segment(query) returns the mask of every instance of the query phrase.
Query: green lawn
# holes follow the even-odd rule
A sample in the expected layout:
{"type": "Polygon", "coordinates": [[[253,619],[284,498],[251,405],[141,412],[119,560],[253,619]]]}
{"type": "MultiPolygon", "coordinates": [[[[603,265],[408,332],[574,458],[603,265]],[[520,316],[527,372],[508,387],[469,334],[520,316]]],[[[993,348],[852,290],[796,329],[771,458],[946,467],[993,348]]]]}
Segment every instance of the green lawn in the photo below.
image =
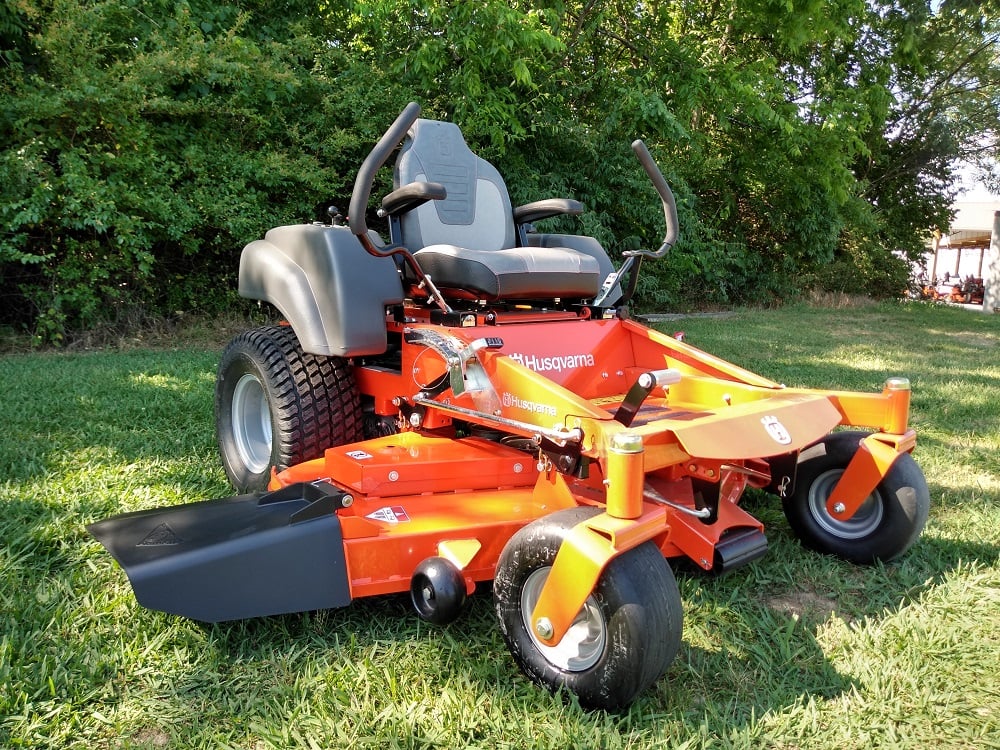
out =
{"type": "Polygon", "coordinates": [[[920,437],[915,455],[928,477],[932,512],[922,539],[894,564],[863,569],[802,550],[789,532],[776,502],[761,495],[747,502],[767,525],[771,549],[764,559],[720,578],[683,574],[679,580],[685,609],[684,644],[668,674],[624,714],[588,713],[528,683],[509,657],[493,620],[490,593],[481,591],[460,620],[443,630],[418,621],[404,596],[361,601],[341,610],[209,626],[142,609],[135,603],[123,571],[83,529],[86,523],[115,513],[230,494],[213,446],[212,393],[217,352],[195,343],[172,349],[1,356],[0,442],[0,747],[412,747],[561,748],[571,747],[1000,748],[1000,318],[956,309],[913,304],[824,309],[801,307],[674,322],[662,328],[686,331],[687,341],[787,384],[878,391],[888,375],[907,375],[913,382],[912,422],[920,437]]]}

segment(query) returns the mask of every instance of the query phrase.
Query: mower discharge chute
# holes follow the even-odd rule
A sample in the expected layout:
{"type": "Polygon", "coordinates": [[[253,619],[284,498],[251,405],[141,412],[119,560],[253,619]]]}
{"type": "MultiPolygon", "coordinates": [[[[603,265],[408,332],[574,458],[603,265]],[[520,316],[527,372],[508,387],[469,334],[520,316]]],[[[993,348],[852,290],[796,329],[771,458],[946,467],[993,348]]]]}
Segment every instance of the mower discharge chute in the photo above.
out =
{"type": "Polygon", "coordinates": [[[666,671],[680,646],[682,605],[668,559],[687,559],[702,570],[724,571],[759,558],[767,548],[762,524],[739,506],[748,486],[777,494],[795,534],[809,547],[863,564],[893,559],[911,547],[927,519],[930,493],[911,455],[916,437],[908,427],[909,385],[903,378],[890,378],[881,393],[834,392],[785,387],[627,319],[626,308],[642,256],[664,256],[677,235],[672,192],[641,142],[632,145],[662,199],[668,233],[660,250],[632,254],[617,271],[594,238],[531,232],[531,222],[584,210],[575,200],[551,199],[513,208],[497,170],[470,151],[455,124],[422,119],[413,103],[396,120],[358,171],[348,222],[278,227],[244,249],[240,267],[240,294],[275,305],[289,323],[237,335],[222,355],[216,387],[217,432],[224,467],[242,496],[113,517],[88,527],[124,567],[140,604],[207,622],[344,606],[359,597],[410,591],[419,616],[434,623],[450,623],[479,582],[493,582],[496,614],[509,649],[526,675],[551,689],[567,688],[586,706],[614,709],[627,705],[666,671]],[[388,244],[366,226],[366,211],[375,175],[401,142],[392,191],[380,204],[389,225],[388,244]],[[830,432],[842,424],[865,429],[830,432]]]}

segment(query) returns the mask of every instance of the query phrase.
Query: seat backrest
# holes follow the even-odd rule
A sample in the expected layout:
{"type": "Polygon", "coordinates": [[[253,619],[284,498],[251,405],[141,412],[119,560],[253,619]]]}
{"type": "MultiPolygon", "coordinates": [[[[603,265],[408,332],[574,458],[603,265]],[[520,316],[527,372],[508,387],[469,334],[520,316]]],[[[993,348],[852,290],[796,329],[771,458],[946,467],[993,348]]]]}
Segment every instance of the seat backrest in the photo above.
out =
{"type": "Polygon", "coordinates": [[[397,159],[394,174],[395,187],[421,181],[441,183],[447,188],[447,196],[444,200],[432,201],[404,214],[401,219],[402,243],[414,252],[424,247],[441,244],[453,245],[474,250],[497,250],[515,247],[516,239],[510,199],[505,183],[495,168],[470,150],[456,124],[419,118],[412,127],[397,159]]]}

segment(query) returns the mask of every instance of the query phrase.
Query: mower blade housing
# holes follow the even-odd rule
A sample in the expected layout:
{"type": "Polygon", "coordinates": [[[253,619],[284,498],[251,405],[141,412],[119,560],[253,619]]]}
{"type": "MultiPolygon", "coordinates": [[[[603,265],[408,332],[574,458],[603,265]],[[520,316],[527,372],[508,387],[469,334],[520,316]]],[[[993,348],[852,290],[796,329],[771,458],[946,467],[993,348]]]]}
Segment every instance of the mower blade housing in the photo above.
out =
{"type": "Polygon", "coordinates": [[[124,568],[140,605],[208,623],[345,606],[351,602],[340,523],[334,511],[345,495],[326,484],[298,484],[261,495],[247,495],[124,514],[91,524],[86,528],[124,568]]]}

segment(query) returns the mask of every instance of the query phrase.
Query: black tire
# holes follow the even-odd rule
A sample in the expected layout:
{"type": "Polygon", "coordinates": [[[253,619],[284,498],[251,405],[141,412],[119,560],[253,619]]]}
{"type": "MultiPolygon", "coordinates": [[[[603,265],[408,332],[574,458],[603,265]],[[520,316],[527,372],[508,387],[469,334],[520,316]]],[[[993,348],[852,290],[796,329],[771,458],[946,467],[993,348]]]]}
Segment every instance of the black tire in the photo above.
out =
{"type": "Polygon", "coordinates": [[[836,519],[826,509],[826,500],[867,433],[855,431],[833,433],[800,453],[794,491],[783,500],[783,509],[793,531],[805,546],[823,553],[834,555],[855,563],[866,564],[889,561],[902,555],[918,538],[928,517],[930,501],[928,488],[922,471],[909,453],[901,454],[881,482],[849,520],[836,519]]]}
{"type": "Polygon", "coordinates": [[[501,632],[513,657],[525,674],[535,682],[553,691],[563,688],[577,696],[584,707],[616,711],[628,705],[666,671],[680,647],[682,628],[682,608],[679,591],[671,569],[655,544],[649,541],[613,559],[604,570],[573,627],[555,648],[540,643],[528,620],[567,531],[600,511],[582,507],[559,511],[525,526],[508,541],[498,563],[494,583],[495,608],[501,632]]]}
{"type": "Polygon", "coordinates": [[[361,439],[362,417],[359,392],[349,363],[343,358],[317,356],[303,352],[290,326],[270,326],[242,333],[231,341],[223,352],[218,369],[215,392],[216,434],[223,465],[228,477],[239,493],[265,490],[273,467],[280,471],[292,465],[322,456],[327,448],[361,439]]]}

